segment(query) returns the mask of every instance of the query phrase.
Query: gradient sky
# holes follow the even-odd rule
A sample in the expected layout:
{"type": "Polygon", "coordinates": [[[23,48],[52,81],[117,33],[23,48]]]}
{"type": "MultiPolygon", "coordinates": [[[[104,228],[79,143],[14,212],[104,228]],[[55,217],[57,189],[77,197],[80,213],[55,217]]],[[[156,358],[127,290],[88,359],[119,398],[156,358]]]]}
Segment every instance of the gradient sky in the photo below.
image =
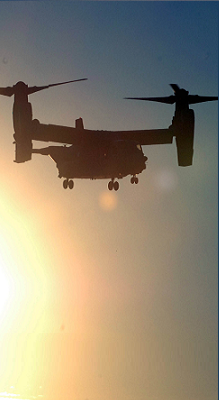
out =
{"type": "MultiPolygon", "coordinates": [[[[176,144],[143,147],[148,159],[147,170],[140,175],[138,185],[130,185],[129,178],[122,179],[118,193],[107,191],[107,181],[75,180],[75,189],[64,191],[55,166],[50,158],[34,154],[32,161],[22,164],[14,164],[13,130],[11,117],[12,99],[0,97],[0,172],[1,184],[0,207],[0,387],[1,397],[40,398],[53,400],[217,400],[217,228],[218,102],[194,105],[196,117],[194,166],[185,168],[177,167],[176,144]]],[[[35,117],[44,123],[74,126],[76,118],[83,117],[85,128],[113,130],[165,128],[171,124],[175,106],[124,100],[127,96],[167,96],[173,93],[168,83],[176,83],[193,94],[218,96],[218,2],[66,2],[4,1],[0,3],[0,87],[13,85],[21,79],[29,85],[42,85],[87,77],[88,81],[65,86],[34,94],[30,99],[35,117]]]]}

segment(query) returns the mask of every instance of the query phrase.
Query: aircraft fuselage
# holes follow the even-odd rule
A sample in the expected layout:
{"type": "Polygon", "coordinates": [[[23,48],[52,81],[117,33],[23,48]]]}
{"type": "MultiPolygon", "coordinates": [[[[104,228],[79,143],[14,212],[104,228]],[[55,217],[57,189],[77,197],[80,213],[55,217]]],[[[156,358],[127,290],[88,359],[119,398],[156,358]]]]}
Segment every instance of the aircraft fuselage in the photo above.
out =
{"type": "Polygon", "coordinates": [[[143,171],[146,167],[147,158],[144,154],[141,147],[138,143],[123,140],[119,140],[110,144],[103,144],[98,146],[74,145],[69,147],[61,146],[49,146],[47,149],[47,153],[56,163],[59,173],[59,178],[75,179],[73,178],[88,179],[119,179],[129,175],[135,176],[143,171]]]}

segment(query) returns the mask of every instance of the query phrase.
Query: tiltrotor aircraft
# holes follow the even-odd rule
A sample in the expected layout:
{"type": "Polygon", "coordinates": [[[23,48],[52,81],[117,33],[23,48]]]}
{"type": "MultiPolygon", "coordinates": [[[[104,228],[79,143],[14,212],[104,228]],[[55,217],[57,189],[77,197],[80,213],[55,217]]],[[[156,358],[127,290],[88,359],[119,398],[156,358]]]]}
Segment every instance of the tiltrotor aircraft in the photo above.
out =
{"type": "Polygon", "coordinates": [[[37,87],[30,87],[21,81],[10,87],[0,88],[0,94],[8,97],[14,95],[13,114],[14,137],[15,143],[15,162],[20,163],[31,160],[32,154],[36,153],[50,156],[56,163],[59,178],[63,178],[63,187],[72,189],[74,185],[74,179],[108,179],[108,189],[117,191],[119,187],[118,180],[130,175],[132,184],[138,184],[138,176],[146,167],[147,157],[143,154],[142,146],[147,145],[172,143],[175,136],[179,166],[192,166],[194,135],[194,112],[188,105],[209,101],[218,100],[218,97],[206,97],[195,95],[190,95],[189,92],[175,84],[170,84],[175,94],[168,97],[127,98],[127,99],[154,101],[169,104],[175,104],[175,111],[172,123],[167,129],[124,131],[89,130],[84,128],[82,118],[76,119],[76,127],[42,124],[37,119],[33,119],[31,103],[27,100],[29,95],[51,87],[84,80],[88,78],[74,80],[37,87]],[[50,146],[40,149],[33,149],[32,141],[57,142],[65,146],[50,146]]]}

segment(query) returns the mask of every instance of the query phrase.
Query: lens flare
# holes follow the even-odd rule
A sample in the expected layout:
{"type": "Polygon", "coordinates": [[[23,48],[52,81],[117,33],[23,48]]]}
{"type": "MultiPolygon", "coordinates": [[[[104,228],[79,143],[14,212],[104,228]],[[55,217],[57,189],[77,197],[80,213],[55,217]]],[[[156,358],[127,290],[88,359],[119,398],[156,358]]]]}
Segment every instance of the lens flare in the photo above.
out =
{"type": "Polygon", "coordinates": [[[169,170],[162,170],[157,173],[155,180],[155,184],[158,189],[164,191],[169,191],[173,189],[177,186],[177,175],[173,172],[169,170]]]}
{"type": "Polygon", "coordinates": [[[117,206],[118,200],[116,194],[113,192],[105,191],[101,193],[99,200],[100,207],[105,211],[113,211],[117,206]]]}

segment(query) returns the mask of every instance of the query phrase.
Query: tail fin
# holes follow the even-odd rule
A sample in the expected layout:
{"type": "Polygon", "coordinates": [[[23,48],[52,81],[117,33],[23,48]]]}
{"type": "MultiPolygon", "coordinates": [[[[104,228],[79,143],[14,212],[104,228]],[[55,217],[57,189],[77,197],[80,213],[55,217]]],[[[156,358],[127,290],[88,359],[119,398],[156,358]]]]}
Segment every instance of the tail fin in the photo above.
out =
{"type": "Polygon", "coordinates": [[[82,118],[79,118],[75,120],[76,128],[80,129],[84,129],[83,120],[82,118]]]}

